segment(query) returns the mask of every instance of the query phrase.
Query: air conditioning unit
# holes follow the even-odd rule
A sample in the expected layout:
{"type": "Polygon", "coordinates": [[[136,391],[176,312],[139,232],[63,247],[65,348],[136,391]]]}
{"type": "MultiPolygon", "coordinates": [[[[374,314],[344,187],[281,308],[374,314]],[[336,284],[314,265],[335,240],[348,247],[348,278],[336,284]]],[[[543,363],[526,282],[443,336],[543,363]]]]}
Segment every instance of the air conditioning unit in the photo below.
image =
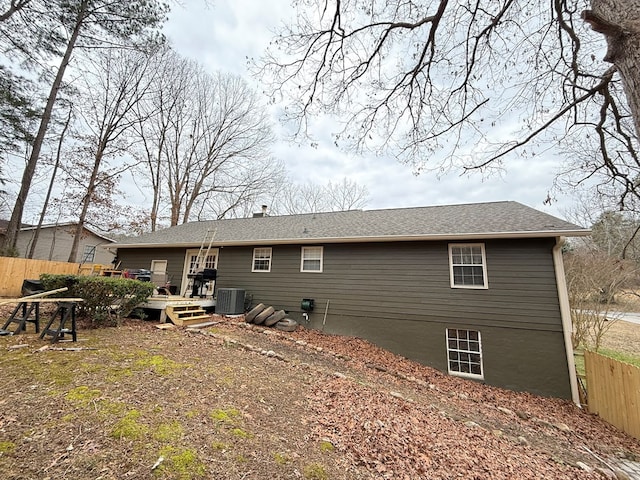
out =
{"type": "Polygon", "coordinates": [[[217,314],[229,315],[240,314],[244,313],[245,290],[236,288],[220,288],[217,292],[217,296],[215,310],[217,314]]]}

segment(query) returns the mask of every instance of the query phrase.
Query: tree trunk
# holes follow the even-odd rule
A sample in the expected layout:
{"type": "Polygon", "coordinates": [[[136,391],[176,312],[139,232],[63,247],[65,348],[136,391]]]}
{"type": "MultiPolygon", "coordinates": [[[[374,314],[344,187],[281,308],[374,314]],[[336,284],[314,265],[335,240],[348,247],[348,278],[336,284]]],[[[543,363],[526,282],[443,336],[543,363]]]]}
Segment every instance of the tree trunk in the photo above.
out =
{"type": "Polygon", "coordinates": [[[72,115],[72,107],[70,107],[67,119],[59,138],[55,164],[46,196],[41,212],[38,224],[34,232],[34,234],[27,258],[32,259],[34,255],[40,231],[46,215],[49,202],[55,182],[58,168],[60,163],[62,146],[66,132],[70,123],[72,115]]]}
{"type": "Polygon", "coordinates": [[[33,176],[35,172],[41,150],[52,114],[53,108],[67,67],[84,23],[87,4],[83,2],[79,11],[73,31],[68,43],[56,76],[52,85],[40,123],[38,131],[33,143],[31,154],[23,173],[20,190],[15,203],[10,220],[7,226],[6,233],[3,243],[3,248],[5,252],[15,249],[18,235],[22,222],[24,208],[29,192],[33,176]]]}
{"type": "Polygon", "coordinates": [[[82,208],[75,231],[73,242],[68,261],[72,263],[77,261],[78,248],[83,232],[89,207],[92,200],[101,163],[106,146],[103,140],[100,144],[96,153],[94,165],[85,196],[83,197],[82,208]]]}
{"type": "Polygon", "coordinates": [[[592,11],[584,12],[583,16],[591,25],[594,30],[601,33],[605,36],[608,45],[608,49],[604,60],[615,65],[622,79],[626,96],[633,117],[637,135],[640,137],[640,0],[591,0],[592,11]]]}
{"type": "Polygon", "coordinates": [[[25,7],[32,0],[13,0],[10,4],[6,11],[0,13],[0,22],[3,22],[9,19],[12,15],[16,13],[25,7]]]}

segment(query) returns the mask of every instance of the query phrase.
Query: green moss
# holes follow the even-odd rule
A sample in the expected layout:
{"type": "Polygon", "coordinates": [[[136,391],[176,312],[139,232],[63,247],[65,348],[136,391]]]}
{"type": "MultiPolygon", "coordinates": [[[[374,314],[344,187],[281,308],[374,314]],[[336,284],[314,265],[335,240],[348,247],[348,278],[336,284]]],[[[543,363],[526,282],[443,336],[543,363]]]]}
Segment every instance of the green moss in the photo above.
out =
{"type": "Polygon", "coordinates": [[[223,424],[233,424],[240,416],[240,411],[234,408],[227,409],[216,409],[210,413],[210,418],[219,423],[223,424]]]}
{"type": "Polygon", "coordinates": [[[229,445],[223,442],[222,442],[217,441],[212,443],[211,447],[213,450],[220,451],[229,450],[229,445]]]}
{"type": "Polygon", "coordinates": [[[275,462],[279,465],[285,465],[291,462],[291,458],[288,455],[279,453],[274,453],[273,455],[275,462]]]}
{"type": "Polygon", "coordinates": [[[184,366],[161,355],[148,355],[142,358],[141,358],[135,362],[134,367],[136,369],[151,369],[156,373],[160,375],[170,375],[184,366]]]}
{"type": "Polygon", "coordinates": [[[10,453],[14,451],[16,447],[16,444],[10,441],[0,441],[0,455],[10,453]]]}
{"type": "Polygon", "coordinates": [[[66,400],[81,406],[86,406],[93,402],[97,399],[102,395],[101,391],[97,389],[91,389],[86,386],[79,386],[69,391],[65,396],[66,400]]]}
{"type": "Polygon", "coordinates": [[[117,382],[125,377],[129,377],[133,375],[132,369],[128,367],[121,368],[117,367],[111,367],[108,371],[106,378],[109,382],[117,382]]]}
{"type": "Polygon", "coordinates": [[[148,427],[146,425],[142,424],[137,421],[141,414],[136,410],[131,410],[119,421],[116,424],[110,433],[110,436],[114,438],[121,439],[138,440],[145,436],[148,431],[148,427]]]}
{"type": "Polygon", "coordinates": [[[96,406],[97,410],[101,415],[106,416],[119,416],[124,415],[127,411],[128,406],[124,403],[120,402],[116,402],[106,399],[102,399],[97,402],[96,406]]]}
{"type": "Polygon", "coordinates": [[[323,452],[333,452],[335,449],[334,445],[329,441],[322,441],[320,444],[320,450],[323,452]]]}
{"type": "Polygon", "coordinates": [[[311,464],[307,465],[303,468],[303,475],[305,479],[310,480],[328,480],[328,475],[322,465],[314,463],[311,464]]]}
{"type": "Polygon", "coordinates": [[[234,428],[231,430],[231,434],[236,437],[244,439],[251,438],[254,436],[250,433],[240,428],[234,428]]]}
{"type": "Polygon", "coordinates": [[[186,418],[191,419],[197,417],[199,412],[197,410],[193,409],[189,410],[185,413],[186,418]]]}
{"type": "Polygon", "coordinates": [[[205,466],[194,451],[190,449],[177,449],[173,447],[166,447],[161,450],[160,455],[166,459],[159,470],[163,471],[167,473],[177,475],[178,478],[186,480],[204,476],[205,472],[205,466]]]}
{"type": "Polygon", "coordinates": [[[176,442],[181,439],[184,433],[181,424],[178,422],[173,422],[169,424],[160,424],[157,428],[153,434],[154,439],[158,440],[158,441],[167,443],[172,442],[176,442]]]}

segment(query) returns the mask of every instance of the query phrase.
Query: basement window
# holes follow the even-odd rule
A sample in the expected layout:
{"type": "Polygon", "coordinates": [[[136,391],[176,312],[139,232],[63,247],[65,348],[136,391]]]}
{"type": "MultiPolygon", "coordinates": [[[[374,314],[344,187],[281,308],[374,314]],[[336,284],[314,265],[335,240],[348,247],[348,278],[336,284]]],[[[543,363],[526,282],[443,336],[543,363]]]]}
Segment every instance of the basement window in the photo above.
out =
{"type": "Polygon", "coordinates": [[[272,248],[254,248],[253,255],[252,272],[270,272],[271,266],[272,248]]]}
{"type": "Polygon", "coordinates": [[[321,273],[323,270],[323,247],[302,247],[301,256],[301,272],[310,272],[321,273]]]}
{"type": "Polygon", "coordinates": [[[468,378],[483,379],[482,353],[480,332],[476,330],[452,329],[446,329],[447,343],[448,370],[449,374],[468,378]]]}
{"type": "Polygon", "coordinates": [[[449,244],[450,276],[451,288],[487,289],[488,285],[486,269],[486,260],[484,244],[449,244]]]}

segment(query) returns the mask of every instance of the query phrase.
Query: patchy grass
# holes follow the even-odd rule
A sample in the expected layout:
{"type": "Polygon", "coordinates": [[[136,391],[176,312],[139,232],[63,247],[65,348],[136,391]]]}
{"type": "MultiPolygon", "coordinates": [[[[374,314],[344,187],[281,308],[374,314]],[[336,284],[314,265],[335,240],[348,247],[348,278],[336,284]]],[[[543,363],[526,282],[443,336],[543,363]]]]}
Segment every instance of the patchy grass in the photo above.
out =
{"type": "Polygon", "coordinates": [[[640,355],[632,355],[622,352],[620,352],[605,348],[601,348],[598,352],[602,355],[612,358],[616,360],[630,364],[640,368],[640,355]]]}
{"type": "Polygon", "coordinates": [[[521,468],[541,473],[535,478],[589,478],[568,466],[578,459],[588,464],[594,459],[575,445],[573,434],[565,434],[515,415],[508,417],[496,408],[497,405],[545,418],[545,422],[564,422],[580,433],[581,443],[604,457],[610,452],[640,453],[628,440],[599,421],[561,402],[492,388],[450,377],[391,355],[366,361],[389,367],[389,373],[367,367],[365,360],[369,351],[382,356],[380,351],[352,341],[327,336],[322,351],[256,331],[221,325],[218,335],[226,339],[188,333],[185,330],[161,331],[144,322],[129,322],[121,329],[82,330],[74,347],[92,346],[95,350],[37,351],[44,343],[32,334],[0,337],[0,371],[4,372],[0,402],[0,478],[4,480],[73,478],[74,479],[308,479],[368,480],[377,478],[465,478],[464,459],[498,458],[511,475],[494,478],[529,478],[521,468]],[[370,452],[381,443],[385,473],[370,452]],[[260,347],[252,350],[246,347],[226,348],[229,339],[260,347]],[[418,472],[417,468],[446,468],[446,475],[418,472]],[[471,417],[483,427],[470,431],[462,421],[471,417]],[[286,361],[259,354],[270,349],[282,354],[286,361]],[[331,347],[344,347],[341,358],[328,353],[331,347]],[[404,368],[403,378],[390,373],[394,368],[404,368]],[[517,437],[525,436],[530,445],[523,449],[517,437]],[[388,394],[400,391],[410,402],[388,394]],[[398,449],[382,441],[398,440],[398,449]],[[475,455],[475,449],[486,446],[483,455],[475,455]],[[16,344],[28,344],[28,348],[9,349],[16,344]],[[491,432],[501,430],[500,439],[491,432]],[[19,411],[6,405],[20,405],[19,411]]]}

